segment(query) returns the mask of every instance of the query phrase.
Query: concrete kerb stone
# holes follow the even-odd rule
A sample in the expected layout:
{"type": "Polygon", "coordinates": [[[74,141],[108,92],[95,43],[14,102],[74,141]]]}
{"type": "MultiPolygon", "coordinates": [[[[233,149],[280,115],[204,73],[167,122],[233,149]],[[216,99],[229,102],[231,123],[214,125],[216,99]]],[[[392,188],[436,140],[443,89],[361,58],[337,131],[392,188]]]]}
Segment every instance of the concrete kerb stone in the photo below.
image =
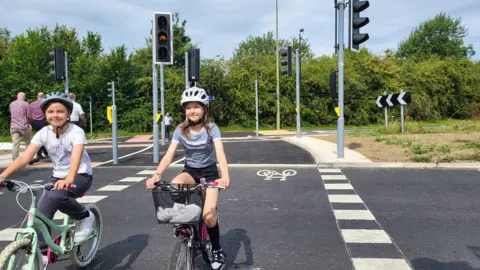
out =
{"type": "Polygon", "coordinates": [[[322,162],[317,164],[318,168],[377,168],[397,168],[420,169],[433,169],[456,170],[480,170],[480,163],[413,163],[391,162],[375,162],[369,163],[357,162],[359,163],[351,162],[342,162],[328,163],[322,162]]]}

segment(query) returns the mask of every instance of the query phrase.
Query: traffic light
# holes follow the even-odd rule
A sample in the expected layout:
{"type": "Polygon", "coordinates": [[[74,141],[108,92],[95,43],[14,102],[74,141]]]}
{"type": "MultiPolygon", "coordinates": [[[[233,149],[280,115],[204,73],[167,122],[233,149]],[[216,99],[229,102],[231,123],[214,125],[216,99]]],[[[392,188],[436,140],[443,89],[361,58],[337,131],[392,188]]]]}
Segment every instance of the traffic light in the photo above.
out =
{"type": "Polygon", "coordinates": [[[349,23],[350,33],[349,40],[350,38],[349,47],[350,49],[359,50],[359,45],[363,43],[369,39],[368,33],[360,33],[360,29],[369,23],[369,17],[360,17],[360,12],[366,10],[369,6],[369,1],[351,0],[350,4],[349,13],[350,14],[349,19],[349,23]]]}
{"type": "Polygon", "coordinates": [[[196,48],[194,49],[190,49],[188,52],[188,80],[191,82],[200,80],[200,49],[196,48]]]}
{"type": "Polygon", "coordinates": [[[334,102],[336,99],[336,93],[337,79],[336,72],[338,71],[334,71],[330,73],[329,82],[330,97],[331,97],[334,102]]]}
{"type": "Polygon", "coordinates": [[[289,46],[285,49],[286,48],[282,48],[280,54],[282,57],[286,57],[286,59],[283,59],[281,60],[281,64],[282,66],[286,66],[286,68],[282,68],[281,73],[283,75],[288,74],[286,75],[291,76],[292,74],[292,48],[293,47],[289,46]]]}
{"type": "Polygon", "coordinates": [[[53,80],[59,81],[64,80],[65,76],[65,60],[64,49],[61,47],[54,47],[54,50],[49,52],[50,60],[51,60],[49,64],[50,68],[50,74],[53,80]]]}
{"type": "Polygon", "coordinates": [[[153,20],[153,38],[152,36],[153,44],[153,62],[156,64],[164,64],[173,65],[173,39],[172,16],[172,12],[155,12],[153,20]]]}

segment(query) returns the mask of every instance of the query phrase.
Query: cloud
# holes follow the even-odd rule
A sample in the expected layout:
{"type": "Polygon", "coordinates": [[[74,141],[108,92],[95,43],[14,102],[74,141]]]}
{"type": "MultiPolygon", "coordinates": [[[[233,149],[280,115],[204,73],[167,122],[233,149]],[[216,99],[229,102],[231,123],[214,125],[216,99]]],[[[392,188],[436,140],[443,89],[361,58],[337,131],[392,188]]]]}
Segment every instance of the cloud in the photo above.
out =
{"type": "MultiPolygon", "coordinates": [[[[64,0],[18,0],[14,1],[3,1],[0,13],[0,27],[6,27],[11,30],[13,35],[23,33],[28,28],[46,26],[53,28],[56,23],[76,28],[81,38],[88,30],[100,33],[105,50],[124,44],[131,50],[145,46],[145,39],[150,32],[152,13],[156,11],[178,11],[182,19],[187,19],[187,32],[200,47],[202,58],[210,58],[220,54],[227,58],[231,57],[238,44],[250,35],[259,36],[271,30],[275,33],[276,23],[276,1],[254,0],[204,0],[200,1],[186,0],[140,0],[134,1],[122,0],[82,1],[64,0]]],[[[453,1],[445,0],[405,0],[401,1],[385,0],[370,0],[370,8],[361,14],[370,18],[370,24],[363,28],[371,37],[364,45],[374,53],[381,53],[387,49],[396,49],[400,41],[407,38],[413,28],[442,11],[454,17],[461,17],[469,30],[469,36],[464,40],[468,44],[474,44],[477,54],[474,59],[480,60],[480,21],[477,17],[480,12],[480,1],[476,0],[453,1]]],[[[278,0],[279,32],[280,38],[288,39],[298,35],[300,27],[305,29],[303,37],[307,39],[315,55],[330,54],[334,52],[335,20],[333,0],[322,1],[314,0],[290,1],[278,0]]],[[[345,11],[345,45],[348,41],[347,36],[348,10],[345,11]]]]}

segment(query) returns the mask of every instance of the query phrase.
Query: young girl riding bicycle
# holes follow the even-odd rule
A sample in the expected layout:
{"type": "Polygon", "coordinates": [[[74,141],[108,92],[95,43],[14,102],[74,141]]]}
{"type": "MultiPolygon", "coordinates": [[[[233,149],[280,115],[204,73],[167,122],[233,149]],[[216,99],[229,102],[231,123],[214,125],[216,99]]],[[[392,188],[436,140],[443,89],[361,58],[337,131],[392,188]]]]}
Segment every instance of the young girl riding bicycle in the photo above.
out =
{"type": "MultiPolygon", "coordinates": [[[[200,178],[204,178],[208,182],[216,181],[218,185],[228,189],[230,183],[227,160],[225,155],[219,127],[211,122],[208,117],[208,96],[204,89],[193,87],[182,92],[181,104],[185,112],[186,120],[176,128],[172,137],[171,143],[165,155],[160,162],[154,175],[146,181],[147,188],[154,188],[155,184],[161,180],[161,177],[171,163],[173,159],[179,143],[183,145],[186,161],[183,171],[172,180],[172,184],[191,184],[200,183],[200,178]],[[221,178],[217,166],[217,160],[220,168],[221,178]],[[215,149],[216,157],[214,154],[215,149]]],[[[220,235],[218,222],[216,213],[219,190],[215,188],[206,190],[205,200],[203,212],[203,219],[206,225],[210,240],[212,244],[212,253],[211,269],[216,270],[225,269],[225,254],[220,245],[220,235]]]]}
{"type": "MultiPolygon", "coordinates": [[[[92,183],[92,171],[91,162],[88,154],[84,148],[87,143],[84,131],[77,126],[69,123],[69,118],[73,108],[73,101],[61,92],[54,92],[45,96],[40,105],[49,124],[37,132],[21,156],[11,163],[4,172],[0,174],[0,182],[28,164],[42,146],[46,148],[53,163],[53,174],[52,179],[55,183],[53,191],[45,191],[38,204],[38,210],[51,220],[58,209],[73,219],[81,222],[74,235],[74,241],[79,243],[85,240],[92,232],[96,217],[86,208],[76,201],[76,197],[88,191],[92,183]],[[70,187],[73,183],[74,187],[70,187]]],[[[41,234],[39,234],[39,249],[45,249],[46,245],[41,234]]]]}

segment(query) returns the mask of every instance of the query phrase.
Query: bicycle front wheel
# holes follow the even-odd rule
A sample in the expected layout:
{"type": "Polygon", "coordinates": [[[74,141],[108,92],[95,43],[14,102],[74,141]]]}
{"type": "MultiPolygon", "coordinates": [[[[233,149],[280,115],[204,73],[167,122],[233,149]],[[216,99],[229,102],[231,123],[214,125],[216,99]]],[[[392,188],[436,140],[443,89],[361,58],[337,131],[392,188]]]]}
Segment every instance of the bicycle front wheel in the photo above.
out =
{"type": "Polygon", "coordinates": [[[17,270],[30,269],[39,270],[43,269],[43,262],[40,250],[36,247],[33,249],[31,249],[31,238],[24,238],[13,242],[6,246],[4,250],[0,254],[0,270],[10,270],[19,269],[17,270]],[[33,268],[29,268],[29,261],[31,256],[35,256],[33,263],[33,268]],[[32,254],[29,250],[33,250],[36,251],[32,254]]]}
{"type": "Polygon", "coordinates": [[[188,244],[189,238],[181,234],[179,234],[176,238],[171,252],[169,264],[169,270],[193,270],[195,267],[195,251],[194,247],[189,247],[188,244]]]}

